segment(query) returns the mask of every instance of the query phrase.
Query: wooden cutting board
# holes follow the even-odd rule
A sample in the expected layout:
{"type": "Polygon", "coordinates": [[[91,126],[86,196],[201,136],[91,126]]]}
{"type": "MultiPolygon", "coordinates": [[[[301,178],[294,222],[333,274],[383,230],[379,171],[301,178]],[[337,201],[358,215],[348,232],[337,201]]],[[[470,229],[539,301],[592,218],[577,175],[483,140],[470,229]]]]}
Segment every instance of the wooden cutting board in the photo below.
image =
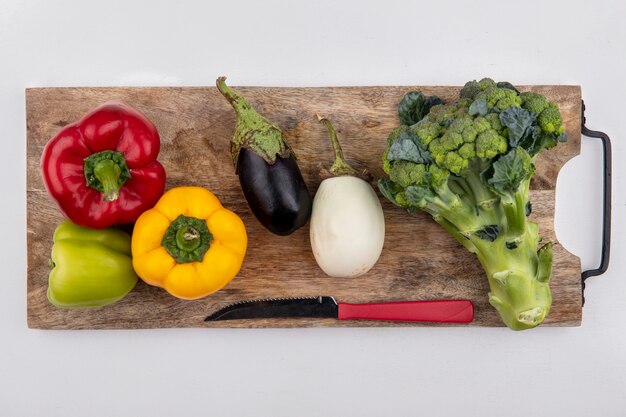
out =
{"type": "MultiPolygon", "coordinates": [[[[229,156],[229,139],[234,131],[235,114],[226,101],[213,87],[177,87],[173,88],[35,88],[26,90],[27,136],[27,168],[28,324],[31,328],[74,329],[193,327],[307,327],[330,326],[413,326],[417,324],[359,321],[341,322],[331,319],[287,319],[202,322],[207,315],[230,303],[250,299],[328,295],[347,303],[449,298],[469,298],[475,303],[475,326],[503,326],[496,312],[488,303],[488,282],[478,261],[424,213],[408,213],[381,198],[386,221],[386,238],[383,252],[376,266],[366,275],[351,279],[328,278],[318,267],[310,250],[308,225],[286,238],[268,233],[254,218],[245,201],[229,156]],[[162,142],[160,159],[168,175],[166,188],[187,185],[203,186],[214,192],[224,204],[243,218],[249,235],[248,252],[241,272],[225,289],[202,300],[184,302],[140,281],[125,299],[112,305],[92,310],[59,310],[47,301],[46,294],[53,231],[63,218],[44,188],[40,173],[39,163],[44,145],[62,127],[76,120],[91,109],[108,100],[122,101],[142,111],[158,127],[162,142]]],[[[347,160],[357,168],[366,168],[377,178],[382,177],[381,156],[389,132],[399,124],[396,109],[397,103],[406,92],[416,88],[449,101],[457,97],[459,87],[394,87],[283,88],[236,87],[263,114],[278,124],[296,153],[306,182],[313,194],[319,185],[317,174],[320,162],[329,165],[333,158],[326,128],[316,120],[316,113],[328,116],[337,129],[347,160]]],[[[537,173],[531,184],[532,219],[540,224],[540,231],[545,240],[556,242],[554,231],[554,206],[556,178],[563,164],[580,152],[581,91],[579,86],[533,86],[521,88],[539,92],[558,103],[563,114],[569,141],[541,154],[537,161],[537,173]]],[[[554,250],[554,269],[551,281],[553,307],[544,325],[577,326],[582,322],[580,260],[557,244],[554,250]]]]}

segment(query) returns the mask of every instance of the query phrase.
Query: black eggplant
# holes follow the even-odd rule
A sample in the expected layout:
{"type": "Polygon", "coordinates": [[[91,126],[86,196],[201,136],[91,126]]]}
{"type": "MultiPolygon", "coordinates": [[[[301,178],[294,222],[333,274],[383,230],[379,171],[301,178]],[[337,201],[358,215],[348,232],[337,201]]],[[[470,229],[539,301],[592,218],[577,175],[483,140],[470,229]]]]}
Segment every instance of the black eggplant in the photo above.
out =
{"type": "Polygon", "coordinates": [[[218,90],[231,104],[237,115],[235,132],[231,140],[231,155],[245,197],[253,213],[260,223],[273,233],[283,236],[291,234],[307,222],[311,214],[312,200],[301,173],[294,153],[283,136],[279,127],[256,112],[246,100],[227,86],[224,77],[219,77],[216,83],[218,90]]]}

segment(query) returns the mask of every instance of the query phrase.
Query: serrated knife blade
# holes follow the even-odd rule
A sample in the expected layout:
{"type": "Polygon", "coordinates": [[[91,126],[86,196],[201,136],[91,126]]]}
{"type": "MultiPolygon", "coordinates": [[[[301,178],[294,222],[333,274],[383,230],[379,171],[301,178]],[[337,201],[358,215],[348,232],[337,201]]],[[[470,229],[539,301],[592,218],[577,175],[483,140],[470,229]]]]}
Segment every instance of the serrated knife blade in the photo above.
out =
{"type": "Polygon", "coordinates": [[[368,303],[364,304],[338,303],[330,296],[318,296],[320,297],[282,298],[244,301],[229,305],[208,316],[204,321],[209,321],[268,318],[333,318],[341,320],[373,320],[419,322],[452,323],[469,323],[473,321],[474,313],[473,303],[469,300],[429,300],[368,303]]]}

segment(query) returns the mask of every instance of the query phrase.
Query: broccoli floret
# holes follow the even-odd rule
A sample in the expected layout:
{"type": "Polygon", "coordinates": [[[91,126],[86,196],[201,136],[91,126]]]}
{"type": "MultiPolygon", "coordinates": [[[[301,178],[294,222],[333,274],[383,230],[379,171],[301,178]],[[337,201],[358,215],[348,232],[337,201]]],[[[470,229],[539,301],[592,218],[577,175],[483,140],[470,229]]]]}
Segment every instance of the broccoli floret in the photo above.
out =
{"type": "Polygon", "coordinates": [[[492,87],[496,87],[496,83],[493,79],[489,78],[482,78],[478,83],[482,91],[492,87]]]}
{"type": "Polygon", "coordinates": [[[525,92],[520,94],[520,97],[522,101],[521,107],[537,114],[539,114],[547,107],[548,103],[547,99],[542,95],[532,92],[525,92]]]}
{"type": "Polygon", "coordinates": [[[456,132],[451,130],[448,130],[438,139],[441,143],[441,145],[445,151],[452,151],[459,148],[464,142],[461,133],[456,132]]]}
{"type": "Polygon", "coordinates": [[[538,115],[538,123],[539,127],[543,132],[557,136],[561,135],[564,131],[564,128],[562,124],[562,116],[556,104],[547,100],[545,96],[532,92],[525,92],[520,94],[520,96],[522,103],[521,107],[538,115]]]}
{"type": "Polygon", "coordinates": [[[488,108],[493,108],[499,100],[505,98],[505,89],[496,88],[495,84],[482,91],[476,97],[476,99],[485,99],[487,103],[488,108]]]}
{"type": "Polygon", "coordinates": [[[438,138],[432,141],[431,141],[428,148],[430,153],[432,157],[436,160],[438,156],[439,156],[443,157],[447,151],[442,144],[440,138],[438,138]]]}
{"type": "MultiPolygon", "coordinates": [[[[399,206],[402,207],[409,209],[412,205],[406,198],[405,191],[403,190],[398,192],[398,193],[394,195],[394,203],[399,206]]],[[[381,192],[382,190],[382,183],[381,185],[381,192]]]]}
{"type": "Polygon", "coordinates": [[[434,164],[428,165],[428,169],[430,176],[430,184],[433,188],[433,189],[437,190],[441,189],[444,185],[447,186],[447,182],[449,177],[449,171],[438,166],[434,164]]]}
{"type": "Polygon", "coordinates": [[[452,131],[458,133],[462,133],[466,127],[472,126],[473,122],[473,120],[471,116],[467,116],[459,118],[458,118],[453,121],[450,125],[448,129],[448,132],[452,131]]]}
{"type": "Polygon", "coordinates": [[[492,159],[494,157],[507,151],[508,147],[507,139],[500,135],[497,131],[490,129],[480,134],[476,140],[476,155],[480,158],[492,159]]]}
{"type": "Polygon", "coordinates": [[[515,91],[505,88],[499,88],[494,85],[487,88],[477,95],[475,99],[482,99],[486,100],[488,109],[492,109],[494,108],[500,111],[514,106],[517,107],[521,107],[521,100],[519,96],[515,91]]]}
{"type": "Polygon", "coordinates": [[[391,169],[391,161],[388,159],[389,147],[388,147],[384,150],[382,158],[383,166],[383,171],[388,175],[391,169]]]}
{"type": "Polygon", "coordinates": [[[490,123],[490,128],[498,132],[502,132],[503,128],[500,119],[499,114],[495,113],[490,113],[485,116],[485,120],[490,123]]]}
{"type": "Polygon", "coordinates": [[[548,103],[544,110],[539,114],[538,119],[538,125],[544,132],[558,135],[564,132],[564,128],[562,125],[562,117],[558,107],[555,103],[548,103]]]}
{"type": "Polygon", "coordinates": [[[477,98],[480,93],[488,89],[497,87],[497,83],[493,80],[489,78],[484,78],[479,81],[474,80],[466,83],[459,93],[460,99],[467,99],[473,101],[477,98]]]}
{"type": "Polygon", "coordinates": [[[482,90],[479,83],[478,82],[474,80],[466,83],[460,92],[460,97],[465,99],[469,99],[473,101],[478,93],[480,93],[482,90]]]}
{"type": "Polygon", "coordinates": [[[390,179],[402,187],[407,187],[411,185],[423,184],[427,181],[426,174],[428,171],[426,165],[407,161],[396,161],[391,167],[389,174],[390,179]]]}
{"type": "Polygon", "coordinates": [[[497,101],[494,107],[501,111],[507,109],[511,107],[520,107],[522,102],[518,94],[514,91],[509,89],[503,88],[499,88],[499,90],[504,91],[504,96],[497,101]]]}
{"type": "Polygon", "coordinates": [[[434,138],[438,137],[441,131],[441,126],[437,123],[432,122],[428,120],[422,120],[411,127],[411,131],[413,131],[420,139],[424,145],[428,145],[434,138]]]}
{"type": "Polygon", "coordinates": [[[420,121],[409,128],[397,129],[390,134],[387,148],[383,154],[383,168],[390,178],[379,180],[379,187],[384,196],[397,205],[410,211],[419,209],[427,212],[467,249],[476,255],[484,268],[490,285],[489,301],[497,310],[506,325],[515,330],[531,328],[541,323],[549,312],[551,301],[549,282],[552,258],[552,245],[547,244],[539,248],[538,226],[527,219],[530,180],[534,173],[534,160],[541,150],[553,146],[566,136],[558,106],[537,93],[520,93],[512,84],[485,79],[465,83],[456,102],[434,105],[420,121]]]}
{"type": "Polygon", "coordinates": [[[478,134],[477,130],[474,126],[473,121],[470,126],[465,127],[462,132],[462,137],[464,142],[467,143],[472,143],[475,141],[478,134]]]}
{"type": "Polygon", "coordinates": [[[453,121],[468,114],[468,110],[470,102],[471,101],[461,100],[454,103],[437,105],[433,106],[427,116],[425,116],[423,120],[427,120],[434,123],[438,123],[441,127],[448,128],[453,121]]]}
{"type": "Polygon", "coordinates": [[[468,99],[472,101],[480,100],[484,100],[483,107],[486,103],[486,108],[483,108],[482,116],[490,110],[500,111],[515,106],[520,107],[523,102],[517,90],[508,83],[504,82],[500,83],[496,83],[491,79],[485,78],[478,82],[474,81],[467,82],[459,94],[462,99],[468,99]]]}
{"type": "Polygon", "coordinates": [[[468,160],[475,157],[476,155],[476,148],[474,144],[472,143],[466,143],[460,147],[458,151],[459,155],[463,158],[467,160],[468,160]]]}
{"type": "Polygon", "coordinates": [[[491,124],[485,117],[479,116],[474,119],[474,129],[475,129],[477,133],[481,133],[489,129],[491,129],[491,124]]]}
{"type": "Polygon", "coordinates": [[[455,151],[451,151],[446,154],[443,161],[442,166],[446,168],[451,172],[455,173],[459,173],[468,166],[468,159],[462,157],[459,153],[455,151]]]}

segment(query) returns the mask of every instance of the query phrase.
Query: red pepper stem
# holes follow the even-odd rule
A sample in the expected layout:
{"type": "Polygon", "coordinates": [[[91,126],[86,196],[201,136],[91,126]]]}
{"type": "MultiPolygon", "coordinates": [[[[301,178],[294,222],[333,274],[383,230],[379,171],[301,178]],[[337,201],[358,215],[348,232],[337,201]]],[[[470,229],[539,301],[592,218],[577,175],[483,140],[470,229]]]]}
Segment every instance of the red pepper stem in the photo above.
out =
{"type": "Polygon", "coordinates": [[[118,199],[120,187],[119,180],[121,172],[122,171],[118,164],[109,159],[104,159],[95,164],[93,171],[95,176],[102,185],[104,195],[103,196],[104,201],[111,202],[118,199]]]}
{"type": "Polygon", "coordinates": [[[111,150],[107,150],[92,154],[84,159],[84,173],[87,186],[103,193],[103,200],[107,202],[111,202],[118,199],[120,190],[127,180],[131,178],[131,175],[125,160],[123,153],[111,150]]]}

